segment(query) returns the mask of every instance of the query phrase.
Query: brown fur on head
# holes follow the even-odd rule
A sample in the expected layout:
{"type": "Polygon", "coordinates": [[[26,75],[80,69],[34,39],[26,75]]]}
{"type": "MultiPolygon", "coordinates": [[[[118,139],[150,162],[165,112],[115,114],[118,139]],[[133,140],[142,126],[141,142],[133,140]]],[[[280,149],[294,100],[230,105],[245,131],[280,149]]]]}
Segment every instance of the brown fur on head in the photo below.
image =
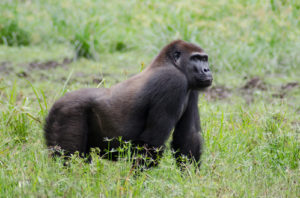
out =
{"type": "Polygon", "coordinates": [[[150,66],[151,67],[163,67],[172,65],[179,70],[184,73],[189,83],[190,88],[195,89],[201,89],[205,87],[210,86],[212,82],[212,75],[209,68],[208,60],[208,56],[201,47],[197,46],[197,45],[180,40],[175,40],[163,48],[159,54],[154,60],[150,66]]]}

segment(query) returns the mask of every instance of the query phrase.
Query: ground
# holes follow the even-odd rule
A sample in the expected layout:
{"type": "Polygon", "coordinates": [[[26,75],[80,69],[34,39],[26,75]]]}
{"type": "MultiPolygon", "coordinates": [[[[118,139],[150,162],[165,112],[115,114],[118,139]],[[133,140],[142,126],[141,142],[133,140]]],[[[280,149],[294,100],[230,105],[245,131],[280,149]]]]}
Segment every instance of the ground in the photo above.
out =
{"type": "Polygon", "coordinates": [[[0,2],[0,187],[0,197],[300,197],[300,170],[299,166],[300,150],[300,55],[300,3],[292,0],[250,1],[234,0],[198,1],[188,0],[170,1],[116,1],[73,0],[67,1],[25,0],[15,1],[5,0],[0,2]],[[131,162],[127,159],[113,162],[98,158],[93,152],[93,161],[89,164],[74,155],[69,166],[64,167],[60,159],[50,159],[43,136],[43,127],[44,119],[54,101],[69,91],[85,87],[109,87],[143,70],[151,61],[163,46],[175,39],[181,39],[199,44],[208,54],[214,78],[213,86],[200,94],[199,105],[205,145],[205,151],[200,171],[194,171],[194,166],[190,164],[183,173],[176,165],[168,148],[159,167],[146,171],[135,177],[130,173],[131,162]]]}

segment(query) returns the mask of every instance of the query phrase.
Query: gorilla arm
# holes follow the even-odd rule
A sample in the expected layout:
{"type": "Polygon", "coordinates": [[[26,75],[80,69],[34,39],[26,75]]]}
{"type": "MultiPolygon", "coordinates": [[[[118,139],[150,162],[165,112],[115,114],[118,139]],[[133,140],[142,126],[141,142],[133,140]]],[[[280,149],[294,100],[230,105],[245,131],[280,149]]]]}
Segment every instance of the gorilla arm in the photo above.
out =
{"type": "Polygon", "coordinates": [[[184,102],[187,97],[187,83],[185,78],[182,73],[172,67],[171,69],[159,69],[153,77],[146,86],[144,90],[149,93],[145,93],[141,94],[149,99],[147,120],[145,126],[144,130],[139,136],[137,140],[154,147],[159,147],[163,146],[166,141],[179,118],[181,113],[184,108],[184,102]]]}
{"type": "Polygon", "coordinates": [[[175,152],[175,156],[178,164],[180,165],[183,161],[181,156],[187,156],[190,160],[194,160],[200,164],[200,157],[202,153],[203,146],[203,142],[201,133],[199,112],[197,104],[198,102],[198,91],[191,91],[189,98],[188,105],[185,111],[180,119],[177,123],[173,135],[173,140],[171,145],[175,152]]]}

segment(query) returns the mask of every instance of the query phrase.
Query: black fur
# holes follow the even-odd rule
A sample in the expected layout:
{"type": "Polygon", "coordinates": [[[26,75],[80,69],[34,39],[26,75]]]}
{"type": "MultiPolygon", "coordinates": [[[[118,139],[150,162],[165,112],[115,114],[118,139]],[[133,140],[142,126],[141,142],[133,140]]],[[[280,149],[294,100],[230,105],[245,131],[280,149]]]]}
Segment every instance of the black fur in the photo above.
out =
{"type": "MultiPolygon", "coordinates": [[[[108,89],[100,88],[83,89],[66,94],[54,104],[46,119],[45,130],[46,143],[49,148],[60,148],[68,154],[78,151],[85,156],[95,147],[100,148],[100,154],[104,155],[106,150],[119,147],[121,143],[116,139],[108,142],[104,139],[121,137],[125,141],[131,141],[133,145],[144,148],[139,152],[155,160],[147,165],[148,167],[157,165],[164,148],[165,143],[174,128],[172,147],[176,152],[175,157],[180,164],[182,155],[199,162],[202,151],[202,141],[199,115],[197,106],[198,100],[198,90],[211,85],[212,77],[208,67],[207,56],[199,46],[178,40],[167,45],[144,71],[131,78],[108,89]]],[[[117,159],[118,155],[109,156],[113,160],[117,159]]]]}

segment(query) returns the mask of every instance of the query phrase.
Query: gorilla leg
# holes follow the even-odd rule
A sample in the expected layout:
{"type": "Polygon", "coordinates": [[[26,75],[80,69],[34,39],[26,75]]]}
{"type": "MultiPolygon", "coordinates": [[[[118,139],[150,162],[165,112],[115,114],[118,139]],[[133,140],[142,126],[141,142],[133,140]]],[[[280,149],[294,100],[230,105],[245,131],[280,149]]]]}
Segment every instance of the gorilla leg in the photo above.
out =
{"type": "Polygon", "coordinates": [[[87,144],[88,138],[88,131],[87,112],[82,109],[73,106],[69,108],[68,107],[54,108],[51,110],[46,120],[45,131],[46,142],[48,147],[54,149],[54,154],[59,154],[62,150],[67,157],[77,151],[82,155],[86,155],[89,150],[89,145],[87,144]]]}
{"type": "Polygon", "coordinates": [[[177,165],[181,167],[184,163],[189,162],[189,163],[196,162],[199,168],[201,164],[201,157],[203,150],[203,142],[202,137],[200,133],[198,133],[194,132],[189,134],[185,134],[186,138],[181,138],[180,140],[176,139],[172,142],[172,146],[175,151],[175,155],[174,153],[176,159],[177,165]]]}
{"type": "Polygon", "coordinates": [[[149,169],[149,168],[158,166],[159,163],[164,151],[164,147],[157,147],[151,146],[147,144],[134,144],[134,152],[133,150],[134,158],[132,167],[140,169],[142,171],[145,169],[149,169]]]}

